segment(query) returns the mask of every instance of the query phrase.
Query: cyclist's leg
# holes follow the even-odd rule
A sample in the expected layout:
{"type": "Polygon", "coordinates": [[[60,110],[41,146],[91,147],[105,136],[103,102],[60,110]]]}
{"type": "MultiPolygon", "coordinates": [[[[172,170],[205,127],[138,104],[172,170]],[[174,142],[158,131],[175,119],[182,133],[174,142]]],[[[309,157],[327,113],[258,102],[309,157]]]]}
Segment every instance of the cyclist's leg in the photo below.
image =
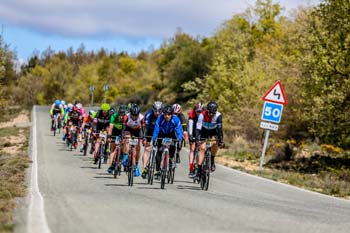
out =
{"type": "Polygon", "coordinates": [[[190,145],[189,160],[189,175],[193,175],[194,169],[194,157],[195,143],[191,143],[190,145]]]}

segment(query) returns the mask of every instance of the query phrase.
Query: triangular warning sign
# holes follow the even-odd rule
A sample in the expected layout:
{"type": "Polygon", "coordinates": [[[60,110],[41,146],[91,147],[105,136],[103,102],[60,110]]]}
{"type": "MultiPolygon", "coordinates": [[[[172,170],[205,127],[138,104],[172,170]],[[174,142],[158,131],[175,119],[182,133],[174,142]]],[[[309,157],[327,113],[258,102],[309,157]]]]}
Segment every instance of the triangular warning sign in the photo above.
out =
{"type": "Polygon", "coordinates": [[[285,105],[287,104],[287,102],[280,80],[278,80],[265,94],[262,98],[263,100],[272,102],[277,103],[279,103],[285,105]]]}

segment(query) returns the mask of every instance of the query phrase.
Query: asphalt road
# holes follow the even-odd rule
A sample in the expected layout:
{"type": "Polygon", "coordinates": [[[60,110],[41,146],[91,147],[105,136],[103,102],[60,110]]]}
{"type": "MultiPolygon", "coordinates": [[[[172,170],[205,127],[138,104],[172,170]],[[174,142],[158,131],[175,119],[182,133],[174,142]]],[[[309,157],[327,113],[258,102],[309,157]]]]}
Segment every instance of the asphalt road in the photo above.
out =
{"type": "Polygon", "coordinates": [[[35,118],[33,124],[36,129],[36,140],[32,145],[37,147],[37,157],[33,157],[33,161],[31,173],[37,172],[37,177],[31,175],[30,190],[27,203],[29,203],[28,216],[17,228],[17,232],[60,232],[64,233],[125,232],[192,232],[237,232],[241,233],[250,232],[296,232],[301,233],[330,232],[350,232],[350,202],[348,201],[322,195],[249,175],[220,166],[212,174],[208,191],[203,191],[187,177],[187,150],[182,153],[182,163],[178,166],[174,184],[166,184],[165,189],[160,190],[160,184],[157,180],[151,187],[140,177],[134,178],[134,187],[128,187],[126,175],[122,174],[120,178],[115,179],[106,172],[107,164],[100,169],[93,165],[91,154],[85,157],[78,151],[67,151],[59,135],[55,137],[49,129],[48,107],[36,107],[35,118]],[[35,180],[37,179],[37,188],[33,187],[35,180]]]}

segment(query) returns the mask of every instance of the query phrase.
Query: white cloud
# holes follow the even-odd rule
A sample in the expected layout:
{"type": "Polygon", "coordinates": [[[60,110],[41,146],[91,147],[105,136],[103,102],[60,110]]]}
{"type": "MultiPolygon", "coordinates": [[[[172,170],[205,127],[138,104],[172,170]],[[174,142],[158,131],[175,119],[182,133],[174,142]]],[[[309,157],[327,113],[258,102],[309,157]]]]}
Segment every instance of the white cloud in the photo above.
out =
{"type": "MultiPolygon", "coordinates": [[[[250,0],[242,0],[240,1],[228,0],[133,0],[128,1],[122,0],[30,0],[2,0],[0,4],[0,19],[18,26],[29,28],[42,33],[73,37],[110,35],[115,36],[148,37],[169,37],[174,33],[177,27],[181,27],[184,31],[193,35],[210,35],[223,21],[228,19],[235,13],[244,11],[245,8],[254,1],[250,0]]],[[[287,7],[296,7],[302,0],[293,1],[281,0],[282,4],[287,7]]]]}

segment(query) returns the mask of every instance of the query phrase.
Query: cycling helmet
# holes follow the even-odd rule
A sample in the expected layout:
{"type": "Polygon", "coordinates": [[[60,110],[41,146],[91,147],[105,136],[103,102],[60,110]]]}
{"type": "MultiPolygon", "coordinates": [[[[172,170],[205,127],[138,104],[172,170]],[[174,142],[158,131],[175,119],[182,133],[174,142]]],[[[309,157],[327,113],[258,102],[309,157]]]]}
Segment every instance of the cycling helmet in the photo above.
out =
{"type": "Polygon", "coordinates": [[[82,104],[81,103],[77,103],[76,106],[79,108],[77,109],[81,109],[82,108],[82,104]]]}
{"type": "Polygon", "coordinates": [[[126,114],[128,110],[128,109],[127,105],[120,105],[118,109],[118,115],[120,115],[121,116],[126,114]]]}
{"type": "Polygon", "coordinates": [[[197,112],[202,112],[204,107],[204,104],[200,102],[199,102],[195,104],[194,110],[197,112]]]}
{"type": "Polygon", "coordinates": [[[59,107],[58,106],[61,104],[61,101],[57,99],[55,101],[55,106],[59,107]]]}
{"type": "Polygon", "coordinates": [[[110,111],[111,114],[114,114],[116,111],[114,107],[111,107],[109,111],[110,111]]]}
{"type": "Polygon", "coordinates": [[[102,103],[101,106],[101,110],[104,111],[109,111],[110,109],[110,105],[106,103],[102,103]]]}
{"type": "Polygon", "coordinates": [[[78,107],[77,106],[73,106],[72,110],[73,112],[77,112],[78,111],[78,107]]]}
{"type": "Polygon", "coordinates": [[[69,107],[67,108],[71,110],[73,108],[73,104],[72,103],[68,103],[67,107],[69,107]]]}
{"type": "Polygon", "coordinates": [[[63,106],[67,103],[63,100],[62,99],[61,103],[63,106]]]}
{"type": "Polygon", "coordinates": [[[156,103],[155,101],[153,105],[152,108],[153,106],[153,110],[154,112],[158,111],[158,112],[162,110],[162,102],[158,101],[156,101],[156,103]]]}
{"type": "Polygon", "coordinates": [[[181,113],[182,109],[181,105],[180,105],[176,103],[175,105],[174,103],[173,107],[172,105],[174,113],[177,114],[181,113]]]}
{"type": "Polygon", "coordinates": [[[90,115],[88,116],[92,116],[95,112],[94,110],[90,110],[88,114],[90,115]]]}
{"type": "Polygon", "coordinates": [[[141,109],[140,108],[137,104],[133,104],[130,109],[130,113],[133,115],[138,115],[139,114],[141,109]]]}
{"type": "Polygon", "coordinates": [[[78,100],[76,100],[74,104],[75,105],[79,104],[81,102],[78,100]]]}
{"type": "Polygon", "coordinates": [[[207,108],[208,112],[216,114],[214,113],[216,113],[218,108],[218,104],[215,102],[211,101],[207,104],[207,108]]]}
{"type": "Polygon", "coordinates": [[[168,104],[166,104],[163,108],[163,110],[162,110],[165,115],[167,113],[170,114],[168,113],[172,114],[173,112],[174,111],[172,106],[168,104]]]}

